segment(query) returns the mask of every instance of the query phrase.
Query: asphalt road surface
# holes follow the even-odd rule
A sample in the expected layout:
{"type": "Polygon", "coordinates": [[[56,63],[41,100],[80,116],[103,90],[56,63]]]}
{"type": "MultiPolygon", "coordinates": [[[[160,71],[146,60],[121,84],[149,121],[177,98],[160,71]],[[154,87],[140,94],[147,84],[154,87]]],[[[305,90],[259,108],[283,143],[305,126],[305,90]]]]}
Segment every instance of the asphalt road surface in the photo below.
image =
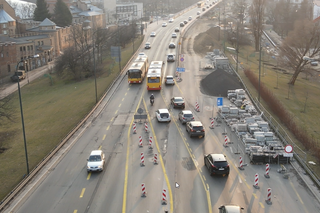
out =
{"type": "MultiPolygon", "coordinates": [[[[161,27],[162,21],[156,22],[148,26],[145,42],[150,41],[152,48],[148,50],[140,49],[148,55],[149,61],[160,60],[166,61],[166,54],[173,52],[178,56],[178,49],[181,48],[185,59],[182,65],[187,71],[181,75],[182,81],[173,86],[164,86],[160,92],[148,92],[146,88],[146,80],[140,85],[131,85],[124,79],[102,112],[86,129],[79,139],[70,148],[57,164],[49,168],[44,178],[26,196],[20,203],[10,207],[6,212],[33,213],[44,212],[48,213],[67,212],[73,213],[80,212],[126,212],[131,213],[154,212],[201,213],[206,212],[218,212],[218,207],[224,204],[233,203],[244,207],[244,212],[256,213],[261,212],[307,212],[312,213],[320,211],[319,204],[316,200],[295,175],[294,171],[290,171],[290,179],[283,179],[281,174],[276,172],[277,165],[271,165],[270,179],[264,178],[265,165],[247,165],[244,170],[238,170],[239,156],[243,157],[244,163],[248,163],[248,159],[243,153],[243,146],[224,124],[210,130],[210,118],[217,114],[216,97],[205,95],[200,92],[200,80],[210,73],[210,71],[201,71],[198,63],[202,58],[194,53],[192,49],[194,37],[200,32],[199,28],[191,29],[187,31],[181,47],[169,50],[168,46],[171,41],[178,43],[181,38],[171,38],[171,34],[181,21],[191,16],[195,19],[198,8],[194,8],[175,19],[174,23],[169,23],[167,27],[161,27]],[[196,120],[202,121],[206,130],[206,138],[189,138],[185,130],[185,126],[180,123],[177,117],[180,110],[170,107],[170,99],[174,96],[183,96],[186,100],[186,109],[192,110],[196,120]],[[230,165],[230,175],[226,177],[211,177],[204,165],[203,158],[204,153],[223,153],[227,158],[230,165]],[[100,173],[86,173],[86,160],[93,149],[102,149],[106,155],[106,162],[104,171],[100,173]],[[148,132],[145,132],[144,123],[137,123],[137,134],[132,133],[133,114],[141,107],[148,116],[148,132]],[[173,119],[171,123],[158,123],[155,117],[155,110],[161,108],[168,108],[173,119]],[[222,133],[226,128],[229,133],[230,140],[234,142],[227,148],[223,147],[223,137],[222,133]],[[272,189],[272,205],[266,205],[267,187],[272,189]],[[255,173],[260,174],[259,189],[252,187],[255,173]],[[155,103],[152,107],[148,102],[151,93],[155,94],[155,103]],[[140,153],[144,152],[145,166],[140,165],[140,153]],[[141,183],[145,183],[146,197],[142,197],[141,183]],[[138,147],[139,135],[143,137],[143,148],[138,147]],[[163,190],[166,190],[166,204],[162,204],[163,190]],[[197,101],[200,105],[200,112],[195,112],[194,107],[197,101]],[[152,150],[148,146],[149,136],[153,137],[152,150]],[[153,164],[154,153],[158,154],[158,164],[153,164]],[[157,36],[153,38],[147,36],[153,31],[157,31],[157,36]],[[238,150],[241,154],[233,154],[238,150]]],[[[175,74],[177,63],[165,63],[164,76],[175,74]]],[[[201,24],[199,19],[194,25],[201,24]]],[[[227,99],[223,103],[228,105],[227,99]]]]}

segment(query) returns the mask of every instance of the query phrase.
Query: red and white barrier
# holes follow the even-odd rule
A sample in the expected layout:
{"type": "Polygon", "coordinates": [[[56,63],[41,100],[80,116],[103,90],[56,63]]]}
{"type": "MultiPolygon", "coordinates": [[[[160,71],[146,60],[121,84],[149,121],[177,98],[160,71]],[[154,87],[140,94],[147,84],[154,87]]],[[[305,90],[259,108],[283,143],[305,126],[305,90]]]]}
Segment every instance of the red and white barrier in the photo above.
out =
{"type": "Polygon", "coordinates": [[[267,178],[270,178],[269,173],[269,164],[266,164],[266,166],[265,175],[263,175],[267,178]]]}
{"type": "Polygon", "coordinates": [[[144,155],[143,151],[142,153],[141,151],[141,158],[140,156],[141,160],[140,166],[141,164],[141,166],[145,166],[144,155]]]}
{"type": "Polygon", "coordinates": [[[255,175],[254,183],[253,187],[257,189],[261,188],[258,186],[259,179],[259,176],[257,172],[255,175]]]}
{"type": "Polygon", "coordinates": [[[200,110],[198,102],[196,100],[195,109],[197,112],[200,112],[200,110]]]}
{"type": "Polygon", "coordinates": [[[225,147],[229,146],[228,145],[228,137],[229,136],[225,135],[224,144],[225,147]]]}
{"type": "Polygon", "coordinates": [[[153,141],[152,140],[152,136],[150,136],[149,139],[149,149],[153,149],[152,145],[153,141]]]}
{"type": "Polygon", "coordinates": [[[146,193],[146,188],[144,183],[142,183],[141,186],[142,190],[142,194],[141,197],[146,197],[147,191],[146,193]]]}
{"type": "Polygon", "coordinates": [[[137,133],[136,129],[136,125],[137,124],[133,123],[133,134],[136,134],[137,133]]]}
{"type": "Polygon", "coordinates": [[[214,120],[215,119],[211,118],[210,128],[213,129],[214,127],[214,120]]]}
{"type": "Polygon", "coordinates": [[[156,152],[154,155],[154,159],[153,160],[154,164],[158,164],[158,158],[156,152]]]}
{"type": "Polygon", "coordinates": [[[142,136],[139,136],[139,147],[143,147],[142,138],[142,136]]]}
{"type": "Polygon", "coordinates": [[[271,197],[271,188],[268,188],[267,191],[267,199],[265,200],[268,205],[271,205],[272,204],[271,197]]]}
{"type": "Polygon", "coordinates": [[[239,162],[239,167],[238,167],[240,170],[244,170],[242,158],[240,155],[239,162]]]}
{"type": "Polygon", "coordinates": [[[167,198],[166,189],[163,189],[162,194],[162,204],[167,204],[167,198]]]}
{"type": "Polygon", "coordinates": [[[149,124],[145,123],[145,132],[148,132],[148,125],[149,124]]]}

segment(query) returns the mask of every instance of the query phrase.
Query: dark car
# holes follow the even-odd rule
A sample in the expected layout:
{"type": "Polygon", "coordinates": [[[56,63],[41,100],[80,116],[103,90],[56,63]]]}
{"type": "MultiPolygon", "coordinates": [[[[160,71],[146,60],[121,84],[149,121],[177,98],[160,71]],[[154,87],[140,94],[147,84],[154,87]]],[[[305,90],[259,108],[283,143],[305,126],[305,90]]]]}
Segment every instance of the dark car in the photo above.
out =
{"type": "Polygon", "coordinates": [[[176,29],[175,27],[175,32],[179,32],[180,31],[178,27],[176,29]]]}
{"type": "Polygon", "coordinates": [[[184,24],[187,24],[189,22],[186,20],[184,20],[184,24]]]}
{"type": "Polygon", "coordinates": [[[180,108],[184,109],[185,107],[185,103],[184,98],[180,97],[174,97],[171,99],[171,103],[174,109],[175,108],[180,108]]]}
{"type": "Polygon", "coordinates": [[[182,21],[180,24],[180,27],[184,27],[184,23],[182,21]]]}
{"type": "Polygon", "coordinates": [[[186,123],[186,130],[189,134],[190,137],[195,136],[201,137],[205,137],[205,130],[201,122],[199,121],[191,121],[186,123]]]}
{"type": "Polygon", "coordinates": [[[241,206],[231,204],[227,204],[227,205],[220,206],[219,209],[219,213],[243,213],[244,208],[240,207],[241,206]]]}
{"type": "Polygon", "coordinates": [[[175,57],[174,54],[168,54],[167,57],[167,62],[174,62],[175,61],[175,57]]]}
{"type": "Polygon", "coordinates": [[[169,46],[169,48],[173,49],[172,48],[174,49],[176,46],[174,43],[170,43],[169,46]]]}
{"type": "Polygon", "coordinates": [[[224,155],[222,154],[209,154],[204,156],[204,163],[208,170],[211,176],[214,175],[229,175],[230,169],[229,165],[224,155]]]}

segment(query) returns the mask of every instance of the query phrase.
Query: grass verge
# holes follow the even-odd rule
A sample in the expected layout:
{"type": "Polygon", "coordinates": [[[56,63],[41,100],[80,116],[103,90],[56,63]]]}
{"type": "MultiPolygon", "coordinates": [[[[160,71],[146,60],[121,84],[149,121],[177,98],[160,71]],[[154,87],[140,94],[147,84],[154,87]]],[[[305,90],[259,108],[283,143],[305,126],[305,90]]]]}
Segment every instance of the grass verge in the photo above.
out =
{"type": "MultiPolygon", "coordinates": [[[[89,78],[82,81],[77,81],[63,80],[52,74],[53,86],[50,79],[44,76],[21,88],[21,92],[25,126],[29,165],[30,171],[53,149],[57,146],[60,142],[83,118],[92,109],[95,104],[95,95],[94,78],[89,78]]],[[[26,161],[22,130],[18,93],[16,92],[12,94],[12,105],[16,113],[16,123],[9,122],[0,129],[1,140],[5,149],[4,153],[0,153],[0,201],[20,182],[27,173],[26,161]]],[[[97,85],[98,97],[102,96],[116,77],[119,75],[119,67],[117,64],[113,66],[109,59],[103,60],[103,71],[97,78],[97,85]]],[[[124,67],[143,41],[143,37],[138,37],[135,41],[133,50],[132,43],[128,44],[122,50],[121,56],[122,60],[121,67],[124,67]]]]}

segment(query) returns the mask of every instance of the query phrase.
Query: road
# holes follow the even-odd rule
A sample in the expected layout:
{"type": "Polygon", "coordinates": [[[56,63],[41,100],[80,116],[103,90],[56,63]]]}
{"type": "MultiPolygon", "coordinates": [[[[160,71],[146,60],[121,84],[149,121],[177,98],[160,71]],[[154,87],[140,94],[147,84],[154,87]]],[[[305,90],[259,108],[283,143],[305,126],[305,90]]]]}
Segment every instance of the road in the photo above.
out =
{"type": "MultiPolygon", "coordinates": [[[[239,155],[243,157],[245,163],[249,162],[248,158],[243,154],[243,146],[224,124],[213,129],[209,128],[210,122],[209,118],[217,114],[216,97],[204,95],[200,92],[200,80],[210,72],[199,71],[199,62],[202,58],[195,54],[192,49],[194,36],[200,32],[191,29],[185,34],[181,49],[185,59],[183,65],[187,71],[182,74],[182,81],[173,86],[164,86],[160,92],[152,92],[155,96],[155,104],[150,107],[149,100],[150,93],[146,89],[146,81],[141,85],[129,85],[124,77],[114,94],[103,110],[86,129],[73,146],[68,149],[59,162],[50,168],[37,186],[33,188],[21,202],[6,211],[23,213],[30,212],[44,212],[48,213],[65,212],[128,212],[132,213],[151,212],[173,212],[182,213],[205,212],[218,212],[218,207],[224,204],[232,203],[240,205],[248,212],[320,212],[319,204],[307,190],[296,176],[294,171],[290,171],[290,179],[284,179],[276,170],[278,165],[271,165],[270,180],[263,177],[265,167],[261,165],[247,165],[244,170],[238,170],[239,155]],[[179,110],[171,108],[169,100],[174,96],[183,96],[186,100],[186,108],[192,110],[196,120],[202,121],[206,130],[206,138],[189,138],[185,133],[185,127],[177,119],[179,110]],[[227,157],[231,170],[229,177],[211,177],[204,166],[203,157],[204,153],[222,153],[227,157]],[[102,149],[106,155],[106,163],[104,172],[86,174],[86,160],[93,149],[102,149]],[[144,123],[137,123],[137,134],[132,134],[133,114],[141,107],[148,115],[148,133],[144,128],[144,123]],[[161,108],[168,108],[173,119],[171,123],[157,123],[155,116],[155,110],[161,108]],[[230,139],[235,142],[227,148],[223,147],[223,137],[222,133],[226,128],[230,133],[230,139]],[[272,205],[266,205],[267,187],[272,189],[272,205]],[[255,173],[260,174],[259,189],[252,187],[255,173]],[[145,158],[145,166],[140,165],[140,155],[143,151],[145,158]],[[146,197],[141,197],[142,191],[141,186],[144,182],[146,189],[146,197]],[[166,206],[162,202],[162,190],[166,190],[166,206]],[[153,137],[153,149],[148,148],[148,138],[153,137]],[[139,135],[143,137],[143,148],[138,147],[139,135]],[[200,113],[194,110],[195,101],[200,104],[200,113]],[[158,154],[158,164],[153,163],[154,153],[158,154]],[[234,154],[239,144],[239,154],[234,154]]],[[[194,8],[175,19],[174,23],[170,24],[165,28],[161,28],[161,22],[148,25],[146,40],[151,42],[152,49],[143,51],[149,56],[149,61],[158,60],[165,60],[167,54],[173,51],[178,55],[178,48],[174,50],[169,50],[168,46],[171,41],[178,43],[180,38],[172,39],[171,35],[175,27],[182,21],[191,16],[195,19],[198,8],[194,8]],[[154,30],[158,35],[154,38],[147,36],[154,30]]],[[[177,63],[165,63],[165,75],[174,75],[177,63]]],[[[227,99],[223,103],[228,105],[227,99]]]]}

